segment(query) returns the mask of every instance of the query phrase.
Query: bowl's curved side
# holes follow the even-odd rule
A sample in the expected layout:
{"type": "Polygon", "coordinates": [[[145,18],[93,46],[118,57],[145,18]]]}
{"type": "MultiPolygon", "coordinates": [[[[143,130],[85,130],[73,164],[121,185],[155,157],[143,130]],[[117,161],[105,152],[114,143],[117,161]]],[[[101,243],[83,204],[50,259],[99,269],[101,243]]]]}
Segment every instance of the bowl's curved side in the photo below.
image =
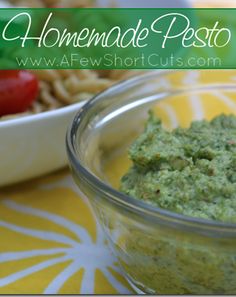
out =
{"type": "Polygon", "coordinates": [[[0,154],[1,158],[0,175],[0,186],[4,186],[20,182],[46,174],[66,166],[67,162],[65,147],[65,136],[68,125],[78,111],[81,107],[83,103],[79,103],[69,107],[54,111],[12,120],[10,120],[0,123],[0,154]]]}

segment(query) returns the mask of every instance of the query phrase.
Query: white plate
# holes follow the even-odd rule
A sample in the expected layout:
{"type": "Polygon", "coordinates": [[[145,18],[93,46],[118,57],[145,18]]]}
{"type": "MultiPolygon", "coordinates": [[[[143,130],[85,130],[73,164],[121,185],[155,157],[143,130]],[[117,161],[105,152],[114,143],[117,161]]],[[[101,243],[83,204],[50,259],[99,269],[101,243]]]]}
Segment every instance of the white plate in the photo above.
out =
{"type": "Polygon", "coordinates": [[[67,128],[69,123],[84,103],[78,103],[73,105],[53,111],[45,112],[40,114],[27,116],[6,121],[0,122],[0,158],[1,162],[0,167],[0,186],[3,186],[23,181],[40,176],[66,166],[67,162],[65,147],[65,137],[67,128]]]}

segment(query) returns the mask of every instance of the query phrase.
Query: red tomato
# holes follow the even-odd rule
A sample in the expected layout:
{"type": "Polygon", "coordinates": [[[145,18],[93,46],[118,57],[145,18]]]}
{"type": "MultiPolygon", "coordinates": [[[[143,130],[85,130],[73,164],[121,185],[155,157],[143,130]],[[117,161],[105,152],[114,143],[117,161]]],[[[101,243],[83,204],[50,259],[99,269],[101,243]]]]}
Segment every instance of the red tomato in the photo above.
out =
{"type": "Polygon", "coordinates": [[[38,81],[34,74],[28,71],[24,70],[0,70],[0,116],[18,113],[26,111],[31,104],[37,97],[38,92],[39,88],[38,81]]]}

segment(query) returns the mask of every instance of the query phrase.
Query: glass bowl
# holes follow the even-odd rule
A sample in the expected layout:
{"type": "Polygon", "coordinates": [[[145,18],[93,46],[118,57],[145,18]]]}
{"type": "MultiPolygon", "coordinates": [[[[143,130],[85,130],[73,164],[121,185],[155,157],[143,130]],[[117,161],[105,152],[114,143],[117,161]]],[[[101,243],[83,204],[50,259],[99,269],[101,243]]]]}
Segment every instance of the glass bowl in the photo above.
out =
{"type": "Polygon", "coordinates": [[[236,294],[236,225],[189,217],[152,206],[141,201],[125,195],[118,190],[119,179],[125,172],[130,164],[126,159],[128,147],[136,137],[143,130],[149,109],[154,107],[168,129],[179,125],[186,126],[193,120],[205,118],[211,118],[220,113],[236,113],[236,88],[234,71],[199,71],[195,71],[155,71],[121,83],[103,92],[86,104],[76,116],[68,132],[67,139],[67,148],[71,169],[75,180],[81,192],[88,197],[98,219],[104,230],[110,245],[128,281],[138,293],[179,294],[236,294]]]}

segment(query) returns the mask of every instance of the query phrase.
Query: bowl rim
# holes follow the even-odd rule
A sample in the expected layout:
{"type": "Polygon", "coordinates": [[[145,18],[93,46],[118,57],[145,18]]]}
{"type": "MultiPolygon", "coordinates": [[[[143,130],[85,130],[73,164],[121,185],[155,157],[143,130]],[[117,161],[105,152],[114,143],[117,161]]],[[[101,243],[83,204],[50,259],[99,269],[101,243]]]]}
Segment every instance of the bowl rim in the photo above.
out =
{"type": "MultiPolygon", "coordinates": [[[[130,85],[131,84],[137,84],[148,78],[162,77],[163,75],[180,72],[177,70],[155,70],[130,78],[126,79],[115,84],[109,88],[90,99],[77,114],[70,125],[67,131],[66,140],[67,154],[72,166],[75,166],[77,172],[85,178],[89,185],[102,194],[102,197],[107,199],[111,202],[131,211],[145,216],[148,214],[148,219],[152,221],[161,220],[165,220],[180,225],[185,225],[205,232],[207,227],[210,231],[217,232],[221,231],[224,232],[232,232],[235,236],[236,228],[236,223],[229,223],[194,217],[189,216],[160,208],[149,204],[135,198],[127,195],[117,190],[91,173],[80,161],[77,154],[75,142],[79,128],[88,111],[95,106],[97,102],[103,100],[103,96],[110,92],[130,85]]],[[[223,84],[216,84],[219,86],[223,84]]],[[[194,71],[200,71],[199,69],[194,71]]]]}
{"type": "Polygon", "coordinates": [[[21,116],[17,116],[17,114],[13,115],[13,117],[12,118],[4,119],[1,120],[1,116],[0,119],[0,130],[3,128],[7,127],[16,126],[23,124],[30,123],[43,120],[49,117],[52,118],[58,117],[73,112],[77,112],[79,107],[80,108],[88,101],[82,101],[76,103],[65,106],[52,110],[50,110],[34,114],[28,114],[21,116]]]}

